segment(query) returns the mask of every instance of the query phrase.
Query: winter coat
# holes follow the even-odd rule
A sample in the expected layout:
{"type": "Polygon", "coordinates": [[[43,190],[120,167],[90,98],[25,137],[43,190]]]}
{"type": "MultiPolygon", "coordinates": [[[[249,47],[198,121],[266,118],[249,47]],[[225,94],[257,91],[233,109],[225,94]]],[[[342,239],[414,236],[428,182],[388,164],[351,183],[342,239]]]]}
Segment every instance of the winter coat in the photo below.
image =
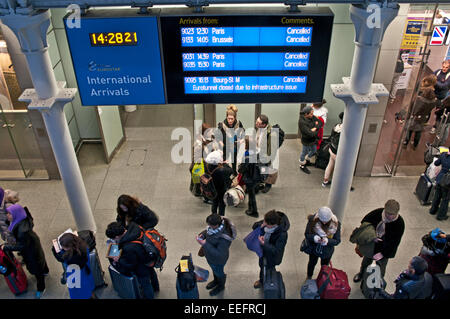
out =
{"type": "Polygon", "coordinates": [[[229,149],[234,149],[234,161],[237,157],[237,153],[239,142],[245,138],[245,131],[242,124],[239,120],[235,120],[234,124],[230,127],[226,119],[218,124],[218,128],[221,132],[223,140],[222,139],[223,145],[223,159],[225,162],[227,153],[227,147],[232,147],[226,145],[229,143],[233,143],[234,147],[229,149]],[[231,128],[235,130],[233,135],[231,128]]]}
{"type": "Polygon", "coordinates": [[[442,178],[450,169],[450,156],[448,153],[444,153],[440,155],[440,157],[434,163],[435,166],[439,166],[442,165],[442,167],[437,177],[436,178],[436,183],[439,184],[439,183],[442,178]]]}
{"type": "Polygon", "coordinates": [[[253,154],[254,156],[249,155],[248,151],[247,151],[244,158],[244,162],[239,165],[238,172],[242,175],[242,179],[245,184],[247,187],[251,187],[258,183],[260,183],[262,180],[261,176],[257,163],[251,163],[251,160],[256,161],[256,156],[257,155],[253,154]]]}
{"type": "Polygon", "coordinates": [[[405,273],[401,274],[399,279],[396,280],[396,290],[393,296],[394,299],[426,299],[430,297],[432,293],[432,285],[433,281],[432,276],[426,272],[419,276],[415,275],[411,276],[405,273]]]}
{"type": "Polygon", "coordinates": [[[374,240],[377,236],[374,226],[368,222],[364,222],[359,227],[355,229],[350,237],[350,242],[357,244],[359,250],[362,255],[368,258],[372,258],[374,254],[375,243],[374,240]]]}
{"type": "MultiPolygon", "coordinates": [[[[263,258],[265,258],[267,263],[267,267],[273,267],[281,264],[283,258],[285,247],[287,242],[288,236],[287,232],[290,227],[290,223],[288,218],[283,212],[278,212],[281,218],[281,222],[275,231],[271,235],[269,241],[262,245],[263,251],[263,258]]],[[[263,224],[263,220],[262,220],[255,223],[252,228],[255,229],[263,224]]],[[[262,231],[262,236],[264,236],[265,231],[262,231]]]]}
{"type": "MultiPolygon", "coordinates": [[[[405,228],[404,219],[400,215],[396,221],[385,224],[385,235],[381,239],[383,241],[375,243],[374,254],[381,252],[384,258],[394,258],[398,247],[400,243],[405,228]]],[[[365,216],[361,222],[361,223],[368,222],[373,225],[375,230],[382,219],[382,215],[384,208],[380,208],[372,211],[365,216]]]]}
{"type": "Polygon", "coordinates": [[[413,112],[407,124],[408,130],[413,131],[424,131],[424,126],[428,121],[430,116],[433,109],[436,105],[437,100],[436,98],[431,100],[425,98],[421,96],[418,96],[416,101],[414,105],[413,112]]]}
{"type": "Polygon", "coordinates": [[[14,226],[12,233],[16,240],[16,244],[6,244],[3,249],[6,251],[18,251],[21,253],[24,262],[29,272],[34,275],[40,275],[47,274],[49,271],[39,237],[32,229],[34,225],[30,218],[26,218],[14,226]]]}
{"type": "Polygon", "coordinates": [[[231,177],[234,173],[232,168],[228,164],[224,164],[216,170],[215,169],[219,166],[211,164],[207,164],[207,170],[212,177],[215,188],[218,194],[218,198],[222,198],[225,193],[230,187],[232,182],[231,177]]]}
{"type": "Polygon", "coordinates": [[[299,128],[301,132],[301,141],[303,145],[308,146],[314,145],[318,142],[319,138],[318,136],[319,130],[322,126],[322,123],[318,118],[314,116],[311,118],[306,118],[304,113],[300,115],[299,124],[299,128]],[[312,129],[316,127],[316,131],[312,132],[311,129],[312,129]]]}
{"type": "Polygon", "coordinates": [[[233,225],[231,233],[224,228],[221,232],[211,235],[206,235],[206,242],[203,246],[205,257],[210,264],[217,265],[225,265],[229,257],[229,248],[232,242],[236,237],[236,231],[233,225]]]}
{"type": "Polygon", "coordinates": [[[323,246],[319,243],[314,243],[314,236],[317,235],[314,231],[313,226],[314,215],[310,215],[312,216],[308,216],[308,222],[305,231],[305,237],[307,241],[307,245],[312,248],[305,253],[312,254],[323,259],[331,259],[332,255],[333,255],[335,246],[339,245],[341,241],[341,233],[340,235],[341,224],[339,221],[336,233],[334,234],[332,238],[328,238],[328,245],[323,246]]]}
{"type": "Polygon", "coordinates": [[[343,124],[341,123],[337,124],[336,124],[332,131],[330,138],[330,147],[331,151],[335,154],[337,154],[338,147],[343,124]]]}
{"type": "MultiPolygon", "coordinates": [[[[68,287],[69,293],[71,299],[90,299],[95,288],[95,284],[92,272],[90,268],[90,258],[88,249],[80,254],[74,252],[73,256],[70,258],[64,258],[63,256],[65,251],[61,249],[60,253],[56,253],[54,247],[52,247],[52,251],[56,259],[63,264],[66,270],[68,266],[74,264],[80,266],[80,287],[68,287]]],[[[69,277],[72,273],[65,273],[69,277]]]]}
{"type": "Polygon", "coordinates": [[[145,265],[149,262],[150,257],[142,244],[142,240],[144,235],[140,227],[136,223],[132,222],[128,225],[127,233],[119,240],[119,248],[122,252],[118,262],[114,266],[119,272],[127,276],[134,274],[139,277],[145,277],[150,275],[150,267],[145,265]]]}
{"type": "Polygon", "coordinates": [[[448,73],[450,70],[445,73],[442,72],[442,70],[438,70],[433,73],[435,74],[437,78],[437,82],[435,86],[435,92],[436,96],[439,100],[443,100],[445,98],[450,87],[450,76],[447,77],[448,73]]]}
{"type": "MultiPolygon", "coordinates": [[[[140,203],[132,220],[131,221],[141,226],[146,230],[152,228],[154,228],[158,223],[158,217],[155,212],[154,212],[145,205],[141,203],[140,203]]],[[[120,223],[125,227],[125,217],[126,216],[118,214],[116,221],[120,223]]]]}

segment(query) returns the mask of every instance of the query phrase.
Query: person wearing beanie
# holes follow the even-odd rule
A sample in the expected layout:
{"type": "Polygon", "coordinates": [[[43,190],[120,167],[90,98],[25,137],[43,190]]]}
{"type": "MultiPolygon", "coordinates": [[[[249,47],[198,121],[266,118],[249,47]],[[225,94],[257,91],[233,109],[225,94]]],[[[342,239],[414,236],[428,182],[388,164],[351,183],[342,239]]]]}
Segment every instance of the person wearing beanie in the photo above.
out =
{"type": "Polygon", "coordinates": [[[354,276],[353,281],[357,282],[361,281],[364,272],[369,265],[375,260],[381,271],[381,275],[384,279],[388,260],[395,257],[399,245],[405,229],[405,224],[403,218],[399,215],[400,205],[396,200],[390,199],[385,203],[384,207],[373,210],[365,216],[361,222],[361,224],[367,222],[371,224],[375,228],[376,232],[375,245],[372,259],[364,256],[361,264],[360,271],[354,276]]]}
{"type": "Polygon", "coordinates": [[[447,267],[450,261],[450,235],[446,233],[439,228],[436,228],[431,231],[422,237],[422,241],[423,245],[419,255],[427,261],[428,265],[427,272],[432,275],[436,274],[445,273],[447,267]]]}
{"type": "Polygon", "coordinates": [[[394,282],[396,285],[396,289],[394,295],[385,294],[385,298],[390,299],[426,299],[431,297],[432,293],[433,277],[426,271],[428,266],[426,261],[421,256],[415,256],[410,261],[407,269],[400,274],[394,282]]]}
{"type": "Polygon", "coordinates": [[[311,162],[309,160],[316,154],[317,150],[317,144],[319,140],[319,129],[323,126],[321,121],[314,115],[314,109],[310,106],[306,106],[300,113],[299,123],[298,123],[301,134],[301,141],[303,146],[301,154],[299,159],[300,165],[300,169],[307,174],[311,174],[309,170],[306,166],[311,162]]]}
{"type": "Polygon", "coordinates": [[[313,275],[314,269],[320,257],[321,260],[321,265],[328,265],[334,252],[334,247],[338,245],[341,241],[341,236],[340,232],[341,224],[333,213],[329,207],[321,207],[316,213],[308,216],[308,222],[305,231],[305,238],[301,246],[301,251],[309,255],[309,260],[307,268],[307,279],[311,279],[313,275]]]}
{"type": "Polygon", "coordinates": [[[206,158],[205,173],[209,174],[212,178],[215,189],[216,189],[217,195],[213,200],[212,206],[211,210],[213,214],[217,214],[218,211],[220,216],[225,216],[225,211],[226,205],[223,199],[226,191],[230,188],[232,181],[232,177],[235,175],[233,169],[227,164],[223,162],[222,151],[214,151],[209,154],[206,158]]]}

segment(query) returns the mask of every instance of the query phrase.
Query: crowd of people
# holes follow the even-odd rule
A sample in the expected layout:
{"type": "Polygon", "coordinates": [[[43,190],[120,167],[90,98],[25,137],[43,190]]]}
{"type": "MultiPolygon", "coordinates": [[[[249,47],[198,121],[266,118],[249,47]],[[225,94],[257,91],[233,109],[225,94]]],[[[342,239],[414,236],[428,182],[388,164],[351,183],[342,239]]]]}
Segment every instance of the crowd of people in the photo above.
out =
{"type": "MultiPolygon", "coordinates": [[[[193,161],[189,171],[191,175],[190,191],[211,206],[211,213],[206,219],[206,229],[195,237],[200,247],[199,256],[204,256],[212,271],[213,279],[205,286],[213,297],[224,290],[227,278],[225,268],[231,252],[231,244],[237,237],[236,227],[230,219],[225,217],[226,206],[237,204],[228,191],[238,187],[248,194],[248,208],[244,214],[254,218],[259,218],[256,193],[267,193],[275,183],[278,175],[277,154],[282,141],[280,131],[274,129],[266,115],[259,115],[255,124],[257,131],[252,135],[246,135],[241,123],[237,118],[237,108],[232,105],[227,108],[225,120],[214,130],[204,123],[194,143],[193,161]],[[273,136],[278,143],[277,147],[269,146],[273,136]],[[222,152],[222,148],[232,150],[232,153],[222,152]]],[[[136,277],[144,298],[152,299],[160,289],[158,277],[155,268],[156,260],[148,252],[144,244],[145,233],[158,227],[159,216],[136,197],[124,194],[117,199],[117,219],[106,227],[105,233],[111,242],[118,244],[120,255],[109,257],[110,264],[123,275],[136,277]]],[[[352,277],[354,282],[361,282],[368,266],[374,263],[380,268],[381,277],[385,276],[388,260],[394,258],[406,227],[400,212],[400,204],[391,198],[382,207],[369,212],[361,221],[361,225],[352,233],[351,241],[357,244],[355,251],[362,257],[360,271],[352,277]]],[[[49,271],[39,237],[33,230],[33,218],[27,208],[20,205],[17,192],[0,188],[0,234],[5,243],[1,247],[6,253],[19,252],[28,271],[37,278],[36,298],[40,298],[45,290],[45,277],[49,271]]],[[[430,274],[444,273],[450,259],[450,237],[438,228],[423,236],[423,245],[419,255],[412,258],[406,270],[400,274],[396,281],[396,290],[392,295],[384,290],[384,298],[405,299],[427,298],[431,296],[430,274]]],[[[256,233],[255,240],[252,244],[259,253],[259,275],[254,284],[255,290],[264,287],[265,272],[273,270],[282,263],[291,225],[287,214],[277,210],[270,210],[247,231],[256,233]]],[[[336,248],[341,242],[341,223],[329,207],[320,207],[312,214],[306,217],[307,224],[300,250],[309,255],[306,271],[307,279],[312,279],[319,258],[322,265],[329,265],[336,248]]],[[[65,266],[76,264],[81,271],[81,287],[69,287],[70,298],[96,298],[90,247],[78,234],[67,233],[58,238],[61,251],[53,250],[54,257],[65,266]]],[[[299,123],[303,148],[300,157],[300,170],[308,174],[307,165],[320,147],[327,112],[323,105],[326,101],[303,108],[299,123]]],[[[329,185],[336,157],[342,123],[338,123],[333,129],[329,150],[330,158],[322,186],[329,185]]],[[[448,209],[448,199],[441,190],[442,203],[433,203],[432,213],[439,211],[439,217],[448,209]]],[[[450,154],[443,154],[439,164],[450,170],[450,154]]],[[[244,202],[242,197],[237,203],[244,202]]],[[[342,112],[339,116],[342,121],[342,112]]]]}

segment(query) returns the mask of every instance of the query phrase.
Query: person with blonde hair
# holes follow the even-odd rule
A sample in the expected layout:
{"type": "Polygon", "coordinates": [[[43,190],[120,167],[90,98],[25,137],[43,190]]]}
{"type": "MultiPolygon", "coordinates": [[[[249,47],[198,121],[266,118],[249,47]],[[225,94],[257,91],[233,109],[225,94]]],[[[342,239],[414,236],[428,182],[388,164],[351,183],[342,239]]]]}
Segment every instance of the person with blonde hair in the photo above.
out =
{"type": "Polygon", "coordinates": [[[237,162],[237,155],[240,144],[244,143],[245,131],[241,122],[237,118],[238,108],[233,104],[229,104],[226,109],[226,117],[224,121],[218,124],[218,129],[221,131],[223,140],[220,142],[220,146],[223,150],[223,160],[226,161],[228,156],[229,150],[233,150],[233,157],[231,158],[233,171],[236,172],[237,162]]]}

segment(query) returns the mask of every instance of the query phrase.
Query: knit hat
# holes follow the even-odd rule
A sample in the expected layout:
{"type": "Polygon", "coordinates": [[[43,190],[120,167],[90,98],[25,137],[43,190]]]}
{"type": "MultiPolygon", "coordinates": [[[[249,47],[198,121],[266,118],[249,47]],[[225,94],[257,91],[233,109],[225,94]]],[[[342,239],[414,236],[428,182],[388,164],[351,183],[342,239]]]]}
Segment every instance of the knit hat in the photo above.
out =
{"type": "Polygon", "coordinates": [[[206,158],[206,163],[210,164],[217,165],[223,162],[223,156],[222,152],[217,150],[218,151],[214,151],[209,154],[208,155],[206,158]]]}
{"type": "Polygon", "coordinates": [[[312,107],[308,105],[309,106],[304,107],[301,111],[302,114],[309,114],[312,110],[313,112],[313,108],[312,107]]]}
{"type": "Polygon", "coordinates": [[[416,274],[419,275],[423,274],[427,269],[428,267],[428,265],[425,259],[419,256],[414,256],[411,261],[411,265],[414,269],[416,274]]]}
{"type": "Polygon", "coordinates": [[[330,208],[328,207],[320,207],[318,213],[319,220],[323,223],[328,223],[331,219],[333,215],[333,214],[330,208]]]}

